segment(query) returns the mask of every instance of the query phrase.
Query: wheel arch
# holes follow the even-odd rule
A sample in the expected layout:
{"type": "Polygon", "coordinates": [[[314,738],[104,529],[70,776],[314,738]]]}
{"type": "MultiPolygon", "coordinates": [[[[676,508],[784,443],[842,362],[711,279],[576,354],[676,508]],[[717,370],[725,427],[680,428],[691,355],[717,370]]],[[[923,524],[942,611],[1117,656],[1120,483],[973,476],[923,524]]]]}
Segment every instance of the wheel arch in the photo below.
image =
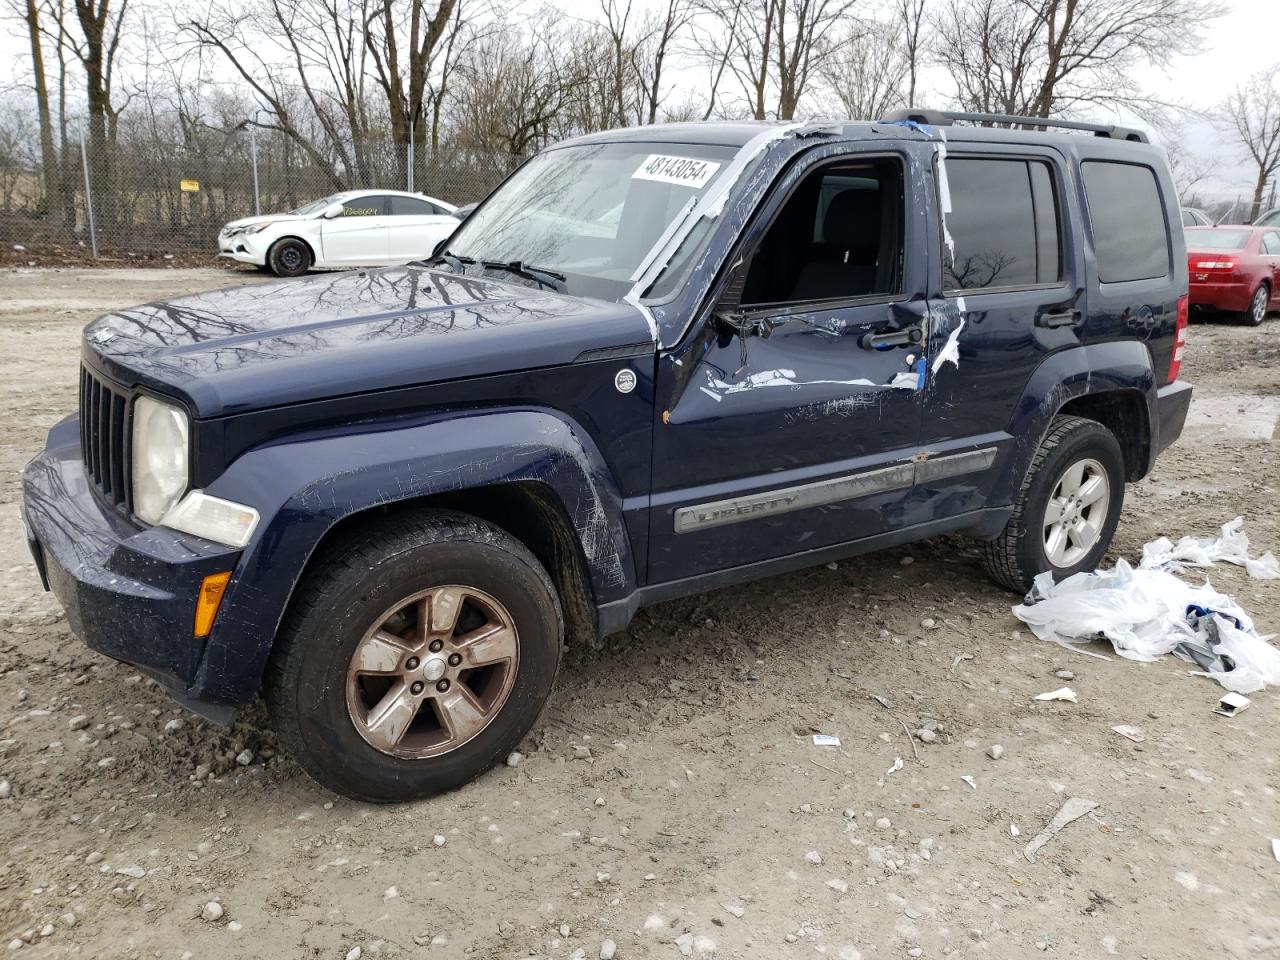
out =
{"type": "MultiPolygon", "coordinates": [[[[594,636],[596,624],[594,598],[585,556],[564,506],[552,488],[541,480],[522,480],[419,496],[362,509],[347,515],[329,527],[311,553],[297,580],[301,584],[316,566],[324,562],[332,547],[357,529],[391,515],[442,510],[457,511],[485,520],[504,530],[530,550],[548,572],[560,596],[568,642],[584,642],[594,636]]],[[[289,602],[298,594],[295,586],[289,602]]]]}
{"type": "Polygon", "coordinates": [[[480,411],[469,416],[443,415],[401,426],[378,423],[353,424],[345,434],[320,431],[249,450],[206,488],[211,494],[257,507],[264,519],[236,566],[228,592],[187,695],[194,699],[243,704],[253,699],[284,614],[321,546],[355,525],[391,511],[446,508],[472,514],[497,525],[527,546],[546,568],[561,595],[569,636],[579,638],[596,629],[596,607],[626,594],[636,587],[636,569],[623,517],[621,495],[597,448],[586,433],[553,410],[525,409],[480,411]]]}
{"type": "Polygon", "coordinates": [[[1100,422],[1115,434],[1125,454],[1126,481],[1137,481],[1149,472],[1158,446],[1157,383],[1150,349],[1144,341],[1129,339],[1084,345],[1052,354],[1034,371],[1015,406],[1006,430],[1015,439],[1012,455],[993,492],[992,503],[1012,503],[1037,451],[1059,413],[1082,417],[1100,422]]]}
{"type": "Polygon", "coordinates": [[[298,233],[291,232],[282,235],[272,240],[268,247],[264,258],[267,265],[270,266],[271,254],[278,244],[288,240],[295,240],[301,243],[306,247],[311,258],[311,267],[317,266],[319,260],[316,245],[306,237],[298,233]]]}

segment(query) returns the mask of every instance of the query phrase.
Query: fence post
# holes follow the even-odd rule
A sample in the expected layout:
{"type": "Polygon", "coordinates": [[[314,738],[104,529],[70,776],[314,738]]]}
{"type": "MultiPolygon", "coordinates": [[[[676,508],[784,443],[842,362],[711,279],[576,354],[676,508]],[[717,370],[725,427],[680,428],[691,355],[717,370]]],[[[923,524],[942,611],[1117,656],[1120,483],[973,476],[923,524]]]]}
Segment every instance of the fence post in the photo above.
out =
{"type": "Polygon", "coordinates": [[[259,181],[258,158],[255,127],[251,124],[249,128],[252,165],[254,196],[254,210],[255,216],[260,216],[260,194],[259,181]]]}
{"type": "Polygon", "coordinates": [[[406,191],[411,193],[414,189],[414,172],[413,168],[414,156],[414,126],[412,121],[409,126],[409,138],[407,146],[406,161],[406,191]]]}
{"type": "Polygon", "coordinates": [[[98,251],[96,239],[96,229],[94,217],[89,164],[87,157],[83,125],[79,133],[85,189],[85,208],[91,243],[91,250],[93,259],[98,259],[98,251]]]}

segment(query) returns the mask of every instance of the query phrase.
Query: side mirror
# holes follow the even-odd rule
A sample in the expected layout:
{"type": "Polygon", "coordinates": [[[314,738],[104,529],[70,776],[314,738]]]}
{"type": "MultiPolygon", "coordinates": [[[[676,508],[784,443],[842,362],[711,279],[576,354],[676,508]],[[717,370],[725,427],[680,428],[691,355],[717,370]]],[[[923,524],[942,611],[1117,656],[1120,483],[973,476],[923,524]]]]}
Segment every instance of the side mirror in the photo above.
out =
{"type": "Polygon", "coordinates": [[[331,204],[323,211],[322,216],[325,219],[332,219],[341,216],[344,208],[342,202],[336,202],[331,204]]]}
{"type": "Polygon", "coordinates": [[[432,257],[438,256],[445,247],[450,237],[443,237],[433,248],[432,253],[432,257]]]}

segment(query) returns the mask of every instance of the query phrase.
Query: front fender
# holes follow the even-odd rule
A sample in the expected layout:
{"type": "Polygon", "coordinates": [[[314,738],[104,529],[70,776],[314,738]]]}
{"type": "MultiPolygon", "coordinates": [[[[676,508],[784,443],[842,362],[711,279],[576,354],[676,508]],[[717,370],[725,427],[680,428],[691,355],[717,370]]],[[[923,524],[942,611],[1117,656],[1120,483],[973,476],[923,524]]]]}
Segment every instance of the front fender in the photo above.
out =
{"type": "Polygon", "coordinates": [[[634,563],[622,516],[621,495],[592,438],[558,412],[525,408],[361,424],[296,436],[245,452],[208,489],[208,493],[256,506],[264,520],[240,560],[189,694],[196,699],[246,704],[254,696],[278,628],[301,573],[323,537],[336,523],[361,511],[431,495],[512,482],[533,481],[545,484],[559,499],[578,536],[596,604],[617,599],[636,587],[634,563]]]}
{"type": "Polygon", "coordinates": [[[1142,341],[1126,340],[1083,345],[1052,354],[1035,370],[1014,407],[1007,431],[1016,441],[1005,468],[998,471],[990,503],[1009,504],[1016,498],[1031,462],[1054,418],[1069,402],[1081,397],[1115,391],[1126,391],[1142,397],[1152,448],[1157,440],[1158,420],[1156,413],[1157,387],[1150,352],[1142,341]]]}

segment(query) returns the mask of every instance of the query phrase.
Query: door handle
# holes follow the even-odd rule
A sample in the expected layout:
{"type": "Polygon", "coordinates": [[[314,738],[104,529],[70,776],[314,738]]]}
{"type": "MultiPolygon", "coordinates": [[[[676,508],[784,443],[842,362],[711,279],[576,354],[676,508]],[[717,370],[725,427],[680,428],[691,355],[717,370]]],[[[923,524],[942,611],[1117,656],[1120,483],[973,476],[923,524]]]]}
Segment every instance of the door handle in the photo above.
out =
{"type": "Polygon", "coordinates": [[[1075,309],[1065,311],[1041,313],[1036,317],[1035,325],[1046,328],[1053,328],[1076,325],[1080,320],[1081,312],[1075,309]]]}
{"type": "Polygon", "coordinates": [[[863,349],[872,350],[884,350],[900,346],[907,346],[921,343],[923,338],[923,329],[917,326],[913,326],[902,329],[879,333],[865,333],[858,342],[863,349]]]}

